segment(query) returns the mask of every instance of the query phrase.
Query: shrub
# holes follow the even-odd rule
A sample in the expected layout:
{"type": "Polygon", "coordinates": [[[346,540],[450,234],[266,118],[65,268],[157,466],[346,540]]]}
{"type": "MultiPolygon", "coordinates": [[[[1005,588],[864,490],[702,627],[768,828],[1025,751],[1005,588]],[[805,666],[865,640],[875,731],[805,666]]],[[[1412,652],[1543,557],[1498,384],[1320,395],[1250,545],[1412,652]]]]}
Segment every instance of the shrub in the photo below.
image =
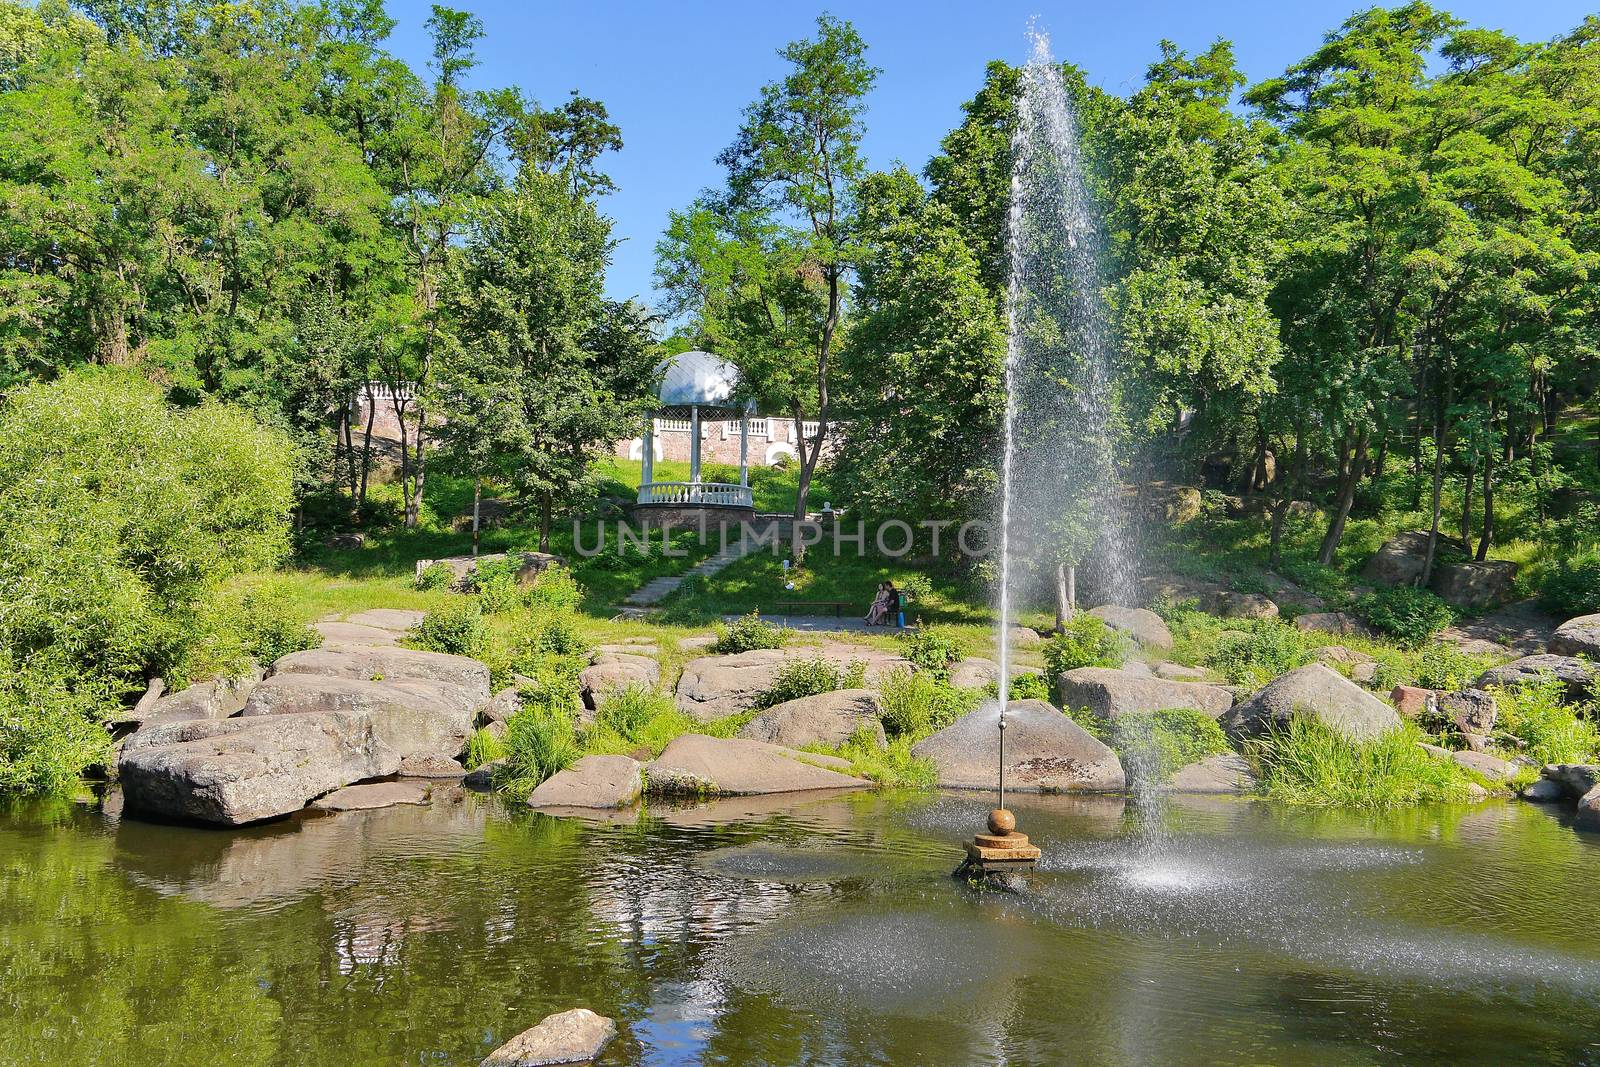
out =
{"type": "Polygon", "coordinates": [[[1493,657],[1472,654],[1449,642],[1434,641],[1427,644],[1418,652],[1410,684],[1432,689],[1453,691],[1466,687],[1494,663],[1493,657]]]}
{"type": "Polygon", "coordinates": [[[429,611],[408,635],[407,645],[416,649],[473,657],[478,657],[484,653],[486,637],[481,608],[475,599],[467,599],[457,603],[451,603],[429,611]]]}
{"type": "Polygon", "coordinates": [[[506,753],[505,762],[496,777],[496,786],[514,799],[525,799],[538,785],[576,761],[581,756],[571,715],[543,708],[526,706],[508,720],[505,741],[506,753]]]}
{"type": "Polygon", "coordinates": [[[1426,737],[1409,722],[1370,741],[1354,741],[1310,716],[1296,716],[1289,723],[1247,743],[1245,752],[1255,764],[1261,789],[1271,798],[1300,805],[1326,807],[1386,808],[1419,803],[1468,800],[1471,795],[1472,777],[1450,760],[1436,758],[1418,745],[1426,737]]]}
{"type": "Polygon", "coordinates": [[[1544,581],[1541,590],[1541,600],[1550,611],[1564,618],[1600,612],[1600,549],[1592,549],[1560,560],[1544,581]]]}
{"type": "Polygon", "coordinates": [[[508,750],[503,739],[497,737],[485,728],[479,728],[469,736],[465,753],[465,765],[468,770],[472,770],[505,756],[508,750]]]}
{"type": "Polygon", "coordinates": [[[241,640],[243,651],[258,663],[265,665],[293,652],[318,647],[321,643],[321,635],[301,619],[285,594],[271,589],[259,589],[246,594],[241,601],[241,640]]]}
{"type": "Polygon", "coordinates": [[[532,608],[550,611],[575,612],[581,604],[583,591],[570,570],[564,567],[550,566],[540,574],[526,593],[527,604],[532,608]]]}
{"type": "Polygon", "coordinates": [[[1098,617],[1081,611],[1073,614],[1067,621],[1062,631],[1051,636],[1044,644],[1043,653],[1049,676],[1054,677],[1066,671],[1084,667],[1120,667],[1126,661],[1128,650],[1126,640],[1098,617]]]}
{"type": "Polygon", "coordinates": [[[454,571],[448,564],[441,562],[433,562],[426,567],[416,576],[415,587],[420,590],[429,591],[448,589],[453,585],[455,578],[454,571]]]}
{"type": "Polygon", "coordinates": [[[975,708],[982,698],[982,691],[956,689],[923,673],[902,669],[891,672],[880,680],[881,721],[888,736],[917,739],[944,727],[975,708]]]}
{"type": "Polygon", "coordinates": [[[849,773],[888,788],[933,788],[939,779],[937,769],[931,760],[912,755],[911,748],[916,739],[909,735],[898,736],[886,746],[880,745],[875,735],[866,729],[860,729],[836,749],[836,754],[851,761],[849,773]]]}
{"type": "Polygon", "coordinates": [[[515,608],[523,603],[524,593],[517,576],[517,567],[507,559],[480,561],[469,575],[467,584],[468,590],[477,594],[480,606],[484,614],[496,614],[515,608]]]}
{"type": "Polygon", "coordinates": [[[925,574],[918,572],[913,572],[902,577],[897,584],[897,587],[905,597],[915,602],[923,602],[931,598],[933,594],[933,585],[931,579],[925,574]]]}
{"type": "Polygon", "coordinates": [[[1259,686],[1314,659],[1314,651],[1303,634],[1293,627],[1271,620],[1257,620],[1243,625],[1242,636],[1220,637],[1205,658],[1205,664],[1221,673],[1233,684],[1259,686]]]}
{"type": "Polygon", "coordinates": [[[904,645],[903,657],[914,665],[940,680],[948,680],[950,666],[960,657],[960,648],[950,634],[940,628],[918,625],[902,631],[899,636],[904,645]]]}
{"type": "Polygon", "coordinates": [[[1092,716],[1074,717],[1117,751],[1136,784],[1152,784],[1165,781],[1178,769],[1205,757],[1231,751],[1225,735],[1216,720],[1203,712],[1191,709],[1165,709],[1147,713],[1127,714],[1091,725],[1092,716]]]}
{"type": "Polygon", "coordinates": [[[768,688],[756,697],[755,705],[758,709],[770,707],[792,700],[848,688],[858,688],[863,684],[866,664],[860,660],[843,667],[817,657],[789,661],[783,665],[768,688]]]}
{"type": "Polygon", "coordinates": [[[596,712],[595,727],[610,730],[629,741],[635,741],[652,720],[661,715],[673,713],[677,708],[670,697],[648,686],[635,683],[609,691],[600,702],[596,712]]]}
{"type": "Polygon", "coordinates": [[[71,789],[84,769],[109,757],[111,739],[101,723],[120,706],[103,681],[97,686],[89,679],[76,678],[73,667],[46,663],[42,656],[19,667],[4,649],[0,649],[0,793],[55,794],[71,789]]]}
{"type": "Polygon", "coordinates": [[[1594,720],[1598,710],[1592,705],[1563,703],[1564,686],[1556,678],[1545,678],[1537,683],[1496,690],[1497,728],[1515,737],[1522,743],[1520,752],[1540,764],[1567,762],[1588,763],[1600,756],[1600,731],[1594,720]]]}
{"type": "MultiPolygon", "coordinates": [[[[1022,700],[1035,699],[1049,701],[1052,697],[1048,680],[1043,674],[1027,673],[1011,678],[1007,696],[1011,700],[1022,700]]],[[[998,696],[998,684],[992,685],[993,695],[998,696]]]]}
{"type": "Polygon", "coordinates": [[[1357,600],[1353,606],[1353,612],[1378,630],[1411,647],[1420,647],[1454,621],[1454,613],[1448,604],[1431,592],[1402,586],[1381,588],[1357,600]]]}
{"type": "Polygon", "coordinates": [[[711,651],[717,654],[730,654],[762,649],[775,649],[783,647],[789,639],[790,631],[766,622],[760,618],[759,612],[752,612],[730,624],[718,623],[715,627],[717,640],[711,651]]]}

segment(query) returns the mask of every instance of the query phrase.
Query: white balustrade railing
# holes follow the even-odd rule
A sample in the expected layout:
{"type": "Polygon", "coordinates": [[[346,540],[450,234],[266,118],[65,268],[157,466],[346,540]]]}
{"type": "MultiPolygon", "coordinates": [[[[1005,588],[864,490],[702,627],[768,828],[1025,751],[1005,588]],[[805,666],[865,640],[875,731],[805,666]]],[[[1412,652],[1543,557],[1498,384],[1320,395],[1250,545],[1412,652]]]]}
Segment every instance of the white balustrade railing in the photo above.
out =
{"type": "Polygon", "coordinates": [[[700,505],[753,506],[752,487],[733,483],[709,482],[684,482],[680,481],[664,482],[654,481],[641,485],[637,501],[642,504],[677,504],[700,505]]]}

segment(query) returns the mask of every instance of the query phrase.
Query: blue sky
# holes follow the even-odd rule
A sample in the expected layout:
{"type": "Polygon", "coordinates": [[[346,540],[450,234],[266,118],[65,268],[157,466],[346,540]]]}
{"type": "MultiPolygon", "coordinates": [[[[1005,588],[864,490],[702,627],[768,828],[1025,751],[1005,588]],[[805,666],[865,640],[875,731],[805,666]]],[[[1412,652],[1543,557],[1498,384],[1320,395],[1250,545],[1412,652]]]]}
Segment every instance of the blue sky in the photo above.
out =
{"type": "MultiPolygon", "coordinates": [[[[1178,0],[1117,0],[1107,3],[920,0],[808,4],[682,0],[673,3],[612,0],[451,0],[483,18],[487,32],[474,80],[479,86],[516,85],[545,104],[559,103],[573,87],[604,102],[624,135],[625,149],[608,157],[606,167],[620,188],[602,204],[622,242],[607,283],[611,296],[652,299],[653,248],[670,212],[722,177],[714,156],[732,140],[742,110],[763,84],[782,75],[776,49],[811,32],[815,15],[822,9],[853,21],[870,47],[869,58],[882,72],[869,104],[866,149],[874,167],[903,162],[917,172],[960,116],[959,106],[978,89],[988,60],[1025,58],[1025,28],[1031,16],[1051,35],[1056,56],[1082,66],[1099,87],[1122,95],[1136,89],[1163,36],[1194,52],[1220,36],[1233,40],[1241,69],[1254,81],[1273,75],[1317,46],[1320,38],[1360,6],[1350,0],[1251,0],[1245,3],[1200,4],[1178,0]]],[[[1515,3],[1458,0],[1442,6],[1473,24],[1503,29],[1525,39],[1546,39],[1577,25],[1590,6],[1576,0],[1531,0],[1515,3]]],[[[391,44],[398,55],[420,68],[427,58],[427,0],[389,0],[390,14],[399,22],[391,44]]]]}

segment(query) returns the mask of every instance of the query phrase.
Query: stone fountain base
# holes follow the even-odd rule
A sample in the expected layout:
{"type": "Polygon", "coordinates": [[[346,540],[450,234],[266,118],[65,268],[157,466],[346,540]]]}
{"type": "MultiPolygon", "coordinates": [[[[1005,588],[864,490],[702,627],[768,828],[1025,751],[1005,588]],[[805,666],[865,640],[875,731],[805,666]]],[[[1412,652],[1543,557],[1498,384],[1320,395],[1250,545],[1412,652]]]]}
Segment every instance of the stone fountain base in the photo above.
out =
{"type": "Polygon", "coordinates": [[[1010,876],[1033,869],[1043,852],[1036,846],[1032,845],[1027,835],[1016,831],[1014,813],[1000,807],[990,812],[988,819],[988,833],[977,834],[972,841],[965,845],[966,857],[954,873],[955,877],[972,882],[1000,879],[1008,882],[1010,876]]]}

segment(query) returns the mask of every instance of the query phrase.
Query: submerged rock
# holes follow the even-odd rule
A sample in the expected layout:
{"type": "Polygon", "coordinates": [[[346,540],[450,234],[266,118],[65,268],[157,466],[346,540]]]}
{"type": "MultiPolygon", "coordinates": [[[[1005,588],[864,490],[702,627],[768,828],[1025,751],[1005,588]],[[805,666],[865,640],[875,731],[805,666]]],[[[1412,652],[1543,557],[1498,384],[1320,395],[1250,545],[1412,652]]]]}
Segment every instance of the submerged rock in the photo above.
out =
{"type": "Polygon", "coordinates": [[[698,734],[685,734],[672,741],[661,754],[645,767],[646,788],[650,793],[665,795],[746,795],[862,787],[872,784],[830,768],[848,768],[848,763],[837,758],[800,752],[768,743],[742,738],[720,739],[698,734]]]}
{"type": "Polygon", "coordinates": [[[795,748],[813,745],[839,745],[864,728],[881,748],[887,741],[879,717],[879,704],[876,694],[867,689],[846,689],[792,700],[761,711],[738,732],[739,737],[795,748]]]}
{"type": "Polygon", "coordinates": [[[1139,676],[1124,670],[1088,667],[1065,672],[1057,678],[1057,692],[1062,708],[1086,708],[1104,717],[1115,718],[1124,714],[1179,708],[1198,710],[1215,717],[1220,715],[1233,705],[1233,693],[1226,688],[1197,682],[1174,681],[1150,676],[1139,676]]]}
{"type": "Polygon", "coordinates": [[[615,808],[630,804],[642,794],[641,765],[630,757],[619,755],[589,755],[581,758],[534,789],[527,801],[528,806],[536,808],[615,808]]]}
{"type": "Polygon", "coordinates": [[[1357,740],[1370,740],[1400,725],[1401,719],[1392,707],[1321,663],[1313,663],[1296,669],[1274,680],[1248,700],[1227,711],[1221,718],[1224,728],[1235,737],[1259,734],[1276,725],[1286,725],[1295,715],[1310,715],[1337,732],[1357,740]]]}
{"type": "Polygon", "coordinates": [[[598,1056],[617,1033],[616,1022],[583,1007],[548,1016],[535,1026],[519,1034],[492,1052],[480,1062],[479,1067],[542,1067],[549,1065],[589,1062],[598,1056]]]}
{"type": "MultiPolygon", "coordinates": [[[[1122,765],[1113,751],[1049,703],[1034,699],[1008,704],[1005,746],[1007,788],[1022,792],[1107,791],[1122,790],[1127,785],[1122,765]]],[[[932,760],[939,772],[938,784],[947,788],[988,790],[996,788],[999,757],[998,705],[991,703],[970,713],[912,747],[914,755],[932,760]]]]}
{"type": "Polygon", "coordinates": [[[383,782],[346,786],[313,801],[312,807],[323,810],[342,811],[375,809],[405,804],[426,804],[428,796],[427,787],[417,783],[383,782]]]}
{"type": "Polygon", "coordinates": [[[1250,764],[1239,754],[1225,753],[1210,756],[1185,766],[1175,772],[1167,784],[1169,791],[1180,793],[1210,794],[1219,793],[1249,793],[1255,790],[1257,781],[1250,764]]]}

